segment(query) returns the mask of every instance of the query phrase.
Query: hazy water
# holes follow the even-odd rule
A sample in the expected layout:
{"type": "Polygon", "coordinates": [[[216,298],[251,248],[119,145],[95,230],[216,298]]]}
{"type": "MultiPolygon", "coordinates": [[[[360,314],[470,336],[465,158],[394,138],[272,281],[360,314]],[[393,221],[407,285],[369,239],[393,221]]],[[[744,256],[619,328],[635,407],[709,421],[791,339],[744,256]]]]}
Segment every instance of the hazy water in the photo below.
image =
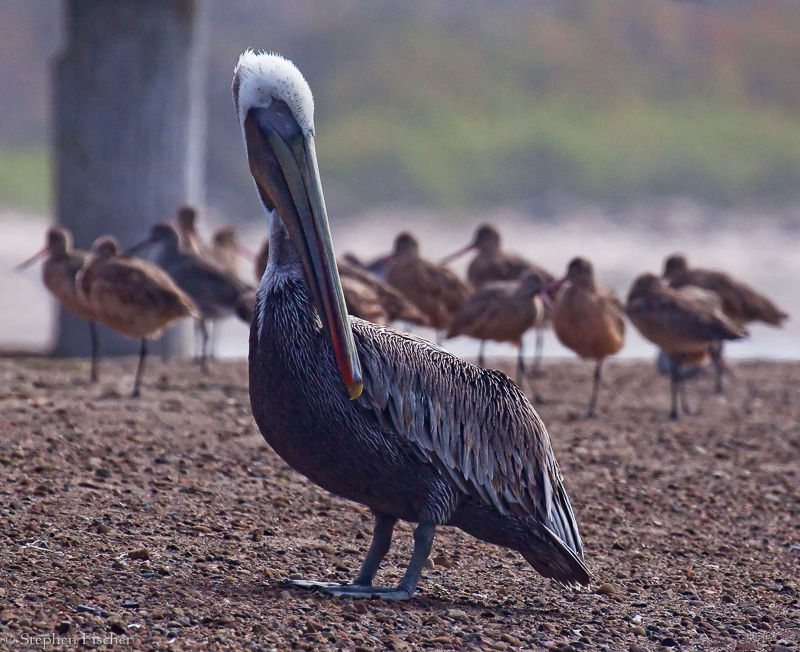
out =
{"type": "MultiPolygon", "coordinates": [[[[436,260],[469,242],[475,225],[488,220],[500,229],[506,249],[524,255],[561,276],[571,256],[582,255],[593,261],[599,280],[615,288],[623,299],[633,278],[643,271],[660,273],[664,257],[678,251],[685,253],[693,265],[726,269],[770,296],[794,317],[782,330],[753,324],[749,340],[730,344],[726,350],[730,357],[800,359],[800,295],[796,279],[800,278],[799,232],[779,226],[787,215],[710,214],[692,205],[678,202],[664,208],[656,207],[611,217],[595,211],[577,212],[543,224],[535,224],[528,217],[510,212],[452,217],[410,210],[381,210],[336,223],[331,227],[338,256],[350,251],[365,259],[388,251],[397,232],[408,229],[419,237],[423,256],[436,260]],[[727,224],[724,230],[712,228],[715,222],[727,224]]],[[[46,349],[53,337],[54,311],[50,297],[40,282],[40,265],[16,274],[10,269],[42,247],[46,220],[7,212],[0,215],[3,230],[0,253],[0,348],[46,349]]],[[[248,327],[232,318],[221,325],[217,347],[218,355],[226,357],[246,356],[248,327]]],[[[652,357],[656,349],[629,324],[622,356],[631,358],[652,357]]],[[[255,250],[265,235],[266,224],[260,222],[241,228],[242,241],[255,250]]],[[[473,357],[477,351],[477,342],[463,337],[445,342],[445,346],[460,356],[473,357]]],[[[551,331],[546,335],[545,352],[546,357],[573,357],[572,353],[560,346],[551,331]]],[[[487,347],[487,356],[515,356],[511,346],[491,343],[487,347]]],[[[452,265],[463,276],[470,255],[452,265]]],[[[250,265],[242,262],[242,273],[251,281],[250,265]]],[[[533,353],[533,333],[526,340],[526,351],[533,353]]],[[[419,329],[419,335],[434,337],[430,329],[419,329]]]]}

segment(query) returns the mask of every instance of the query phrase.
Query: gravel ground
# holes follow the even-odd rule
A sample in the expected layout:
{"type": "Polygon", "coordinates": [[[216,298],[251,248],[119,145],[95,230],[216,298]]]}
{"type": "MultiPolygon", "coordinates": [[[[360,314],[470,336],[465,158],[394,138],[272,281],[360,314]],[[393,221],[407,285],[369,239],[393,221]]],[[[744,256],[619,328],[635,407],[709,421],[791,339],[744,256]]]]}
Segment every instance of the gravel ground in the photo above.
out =
{"type": "MultiPolygon", "coordinates": [[[[539,409],[549,429],[584,538],[587,562],[597,577],[591,590],[568,590],[539,577],[517,554],[481,543],[456,530],[441,528],[415,600],[403,604],[335,598],[288,585],[288,578],[345,580],[355,575],[370,540],[372,518],[366,509],[327,494],[290,470],[263,442],[249,412],[245,362],[220,362],[203,378],[189,360],[165,366],[154,359],[146,372],[142,399],[129,400],[134,359],[102,361],[100,385],[90,387],[86,363],[20,357],[0,360],[0,463],[3,473],[0,530],[0,646],[10,650],[93,647],[113,649],[498,650],[800,650],[800,363],[737,362],[725,397],[711,395],[712,379],[702,377],[690,387],[698,414],[674,423],[667,419],[668,385],[649,362],[608,363],[597,419],[583,420],[593,370],[591,363],[550,363],[537,387],[550,401],[539,409]]],[[[411,528],[402,524],[377,581],[394,584],[402,574],[411,550],[411,528]]]]}

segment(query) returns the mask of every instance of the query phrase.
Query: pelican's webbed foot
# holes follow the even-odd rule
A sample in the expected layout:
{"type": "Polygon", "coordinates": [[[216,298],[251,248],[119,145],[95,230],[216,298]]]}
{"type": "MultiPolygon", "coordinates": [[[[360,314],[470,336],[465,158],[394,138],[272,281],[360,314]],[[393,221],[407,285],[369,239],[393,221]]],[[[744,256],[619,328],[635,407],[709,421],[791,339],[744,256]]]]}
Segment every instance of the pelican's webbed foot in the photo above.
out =
{"type": "Polygon", "coordinates": [[[379,598],[385,600],[406,600],[411,599],[416,591],[401,587],[376,587],[368,585],[346,584],[335,582],[312,581],[306,580],[290,580],[291,584],[305,588],[318,589],[335,596],[348,596],[361,599],[379,598]]]}

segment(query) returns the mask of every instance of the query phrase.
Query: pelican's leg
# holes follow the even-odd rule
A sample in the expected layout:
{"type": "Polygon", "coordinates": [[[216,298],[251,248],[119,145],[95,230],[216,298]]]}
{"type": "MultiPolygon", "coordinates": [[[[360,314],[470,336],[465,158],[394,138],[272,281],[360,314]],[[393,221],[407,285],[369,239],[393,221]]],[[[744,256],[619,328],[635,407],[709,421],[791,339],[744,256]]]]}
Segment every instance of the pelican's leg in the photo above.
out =
{"type": "Polygon", "coordinates": [[[380,514],[376,514],[372,542],[359,572],[352,585],[364,586],[367,587],[371,586],[380,564],[383,559],[390,549],[392,537],[393,529],[397,521],[395,517],[380,514]]]}
{"type": "MultiPolygon", "coordinates": [[[[414,531],[414,548],[410,562],[404,575],[397,587],[377,587],[355,583],[347,585],[298,581],[293,581],[295,585],[320,588],[333,595],[341,595],[368,599],[374,597],[386,600],[406,600],[413,597],[424,565],[430,554],[435,533],[435,524],[431,521],[421,521],[414,531]]],[[[390,517],[383,517],[384,521],[380,523],[376,520],[376,528],[370,549],[356,581],[377,569],[380,559],[388,548],[391,536],[390,517]]]]}
{"type": "Polygon", "coordinates": [[[587,418],[593,418],[595,415],[595,409],[601,377],[602,363],[603,365],[604,357],[597,360],[594,372],[592,394],[587,414],[587,418]]]}
{"type": "Polygon", "coordinates": [[[139,360],[135,378],[133,391],[131,397],[135,398],[140,396],[141,378],[143,372],[145,359],[147,352],[146,338],[142,338],[140,347],[139,360]]]}
{"type": "Polygon", "coordinates": [[[486,342],[485,340],[481,340],[480,343],[478,355],[477,359],[477,363],[479,367],[484,368],[485,364],[484,357],[484,350],[486,342]]]}
{"type": "Polygon", "coordinates": [[[99,378],[98,367],[98,338],[95,322],[89,321],[91,352],[90,379],[92,383],[98,382],[99,378]]]}
{"type": "Polygon", "coordinates": [[[200,362],[200,368],[203,374],[208,373],[208,358],[209,334],[205,319],[198,320],[201,337],[200,362]]]}

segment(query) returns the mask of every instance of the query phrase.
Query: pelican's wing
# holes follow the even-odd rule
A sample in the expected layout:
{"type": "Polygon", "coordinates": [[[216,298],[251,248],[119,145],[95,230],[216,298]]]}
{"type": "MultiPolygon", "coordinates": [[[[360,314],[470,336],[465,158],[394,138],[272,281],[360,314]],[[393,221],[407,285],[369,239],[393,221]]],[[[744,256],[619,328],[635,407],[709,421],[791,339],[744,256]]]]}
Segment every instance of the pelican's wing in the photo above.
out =
{"type": "Polygon", "coordinates": [[[464,492],[492,506],[501,513],[535,519],[546,526],[576,553],[582,556],[582,546],[577,526],[545,426],[522,391],[504,373],[477,368],[424,339],[354,319],[352,325],[364,375],[364,390],[359,403],[373,412],[381,427],[392,430],[415,444],[423,455],[464,492]]]}

